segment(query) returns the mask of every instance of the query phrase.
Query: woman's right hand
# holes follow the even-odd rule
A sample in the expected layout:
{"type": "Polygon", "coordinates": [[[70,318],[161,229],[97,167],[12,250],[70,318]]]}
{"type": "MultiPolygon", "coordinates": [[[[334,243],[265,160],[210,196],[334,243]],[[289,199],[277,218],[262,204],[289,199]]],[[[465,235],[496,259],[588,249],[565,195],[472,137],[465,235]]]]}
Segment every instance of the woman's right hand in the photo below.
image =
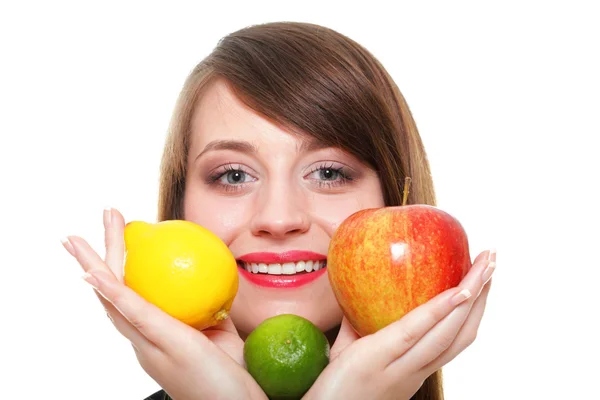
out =
{"type": "Polygon", "coordinates": [[[227,319],[217,326],[199,331],[172,317],[145,300],[123,283],[124,238],[124,219],[116,209],[106,210],[104,215],[106,254],[105,261],[80,237],[70,236],[63,244],[69,253],[75,257],[86,273],[84,277],[95,289],[109,317],[119,332],[131,342],[138,360],[143,369],[175,400],[220,399],[266,399],[264,392],[243,366],[243,341],[239,336],[231,320],[227,319]]]}

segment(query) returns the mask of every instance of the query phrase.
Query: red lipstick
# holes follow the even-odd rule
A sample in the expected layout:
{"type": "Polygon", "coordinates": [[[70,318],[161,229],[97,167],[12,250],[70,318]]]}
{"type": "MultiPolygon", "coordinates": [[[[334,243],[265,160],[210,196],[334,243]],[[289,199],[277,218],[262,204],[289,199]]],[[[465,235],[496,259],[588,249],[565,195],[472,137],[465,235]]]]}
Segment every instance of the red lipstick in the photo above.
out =
{"type": "MultiPolygon", "coordinates": [[[[298,288],[314,281],[325,274],[326,266],[317,271],[307,272],[302,272],[290,275],[274,275],[262,273],[256,273],[248,272],[241,264],[239,267],[240,275],[252,283],[262,287],[275,288],[298,288]]],[[[321,261],[326,260],[326,255],[308,251],[288,251],[280,253],[266,252],[249,253],[238,258],[238,260],[248,263],[261,263],[270,264],[277,263],[282,264],[287,262],[310,261],[321,261]]]]}

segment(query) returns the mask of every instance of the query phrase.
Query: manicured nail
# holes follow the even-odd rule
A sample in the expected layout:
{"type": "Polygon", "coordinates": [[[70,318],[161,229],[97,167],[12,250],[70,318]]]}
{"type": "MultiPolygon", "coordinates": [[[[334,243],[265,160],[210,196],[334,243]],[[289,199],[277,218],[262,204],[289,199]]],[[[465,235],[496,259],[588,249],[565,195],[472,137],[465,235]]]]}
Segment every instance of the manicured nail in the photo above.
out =
{"type": "Polygon", "coordinates": [[[488,259],[489,260],[495,262],[496,260],[496,250],[497,249],[493,248],[489,250],[488,259]]]}
{"type": "Polygon", "coordinates": [[[493,261],[491,261],[485,270],[482,275],[482,280],[485,285],[488,282],[496,268],[496,263],[493,261]]]}
{"type": "Polygon", "coordinates": [[[464,289],[452,297],[451,302],[452,305],[457,306],[472,296],[471,292],[467,289],[464,289]]]}
{"type": "Polygon", "coordinates": [[[98,286],[98,282],[95,277],[88,272],[83,275],[82,278],[85,281],[97,290],[98,290],[99,284],[98,286]]]}
{"type": "Polygon", "coordinates": [[[113,210],[109,207],[108,207],[104,209],[104,215],[103,213],[104,220],[104,224],[105,228],[108,228],[112,220],[112,214],[111,210],[113,210]]]}
{"type": "Polygon", "coordinates": [[[75,251],[73,246],[69,239],[66,237],[60,239],[62,244],[69,253],[74,257],[75,257],[75,251]]]}

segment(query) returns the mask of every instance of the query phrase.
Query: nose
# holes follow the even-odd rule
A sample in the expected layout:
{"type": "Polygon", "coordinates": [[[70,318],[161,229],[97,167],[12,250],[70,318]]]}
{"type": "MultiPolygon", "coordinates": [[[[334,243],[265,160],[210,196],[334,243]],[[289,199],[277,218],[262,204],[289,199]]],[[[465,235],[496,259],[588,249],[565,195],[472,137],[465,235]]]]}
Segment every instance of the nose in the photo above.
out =
{"type": "Polygon", "coordinates": [[[268,192],[264,192],[258,197],[256,205],[256,211],[251,220],[251,230],[253,235],[258,236],[269,236],[275,238],[282,238],[307,232],[310,227],[310,220],[305,202],[304,202],[301,194],[297,194],[288,188],[276,188],[272,187],[268,192]]]}

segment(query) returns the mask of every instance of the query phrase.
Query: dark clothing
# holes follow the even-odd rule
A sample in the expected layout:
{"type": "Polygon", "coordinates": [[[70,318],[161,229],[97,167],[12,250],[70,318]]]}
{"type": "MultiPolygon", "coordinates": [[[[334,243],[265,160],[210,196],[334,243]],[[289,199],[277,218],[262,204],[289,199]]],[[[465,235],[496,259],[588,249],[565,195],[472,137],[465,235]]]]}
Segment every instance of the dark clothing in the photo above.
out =
{"type": "Polygon", "coordinates": [[[171,400],[171,398],[162,390],[159,391],[145,398],[144,400],[171,400]]]}

